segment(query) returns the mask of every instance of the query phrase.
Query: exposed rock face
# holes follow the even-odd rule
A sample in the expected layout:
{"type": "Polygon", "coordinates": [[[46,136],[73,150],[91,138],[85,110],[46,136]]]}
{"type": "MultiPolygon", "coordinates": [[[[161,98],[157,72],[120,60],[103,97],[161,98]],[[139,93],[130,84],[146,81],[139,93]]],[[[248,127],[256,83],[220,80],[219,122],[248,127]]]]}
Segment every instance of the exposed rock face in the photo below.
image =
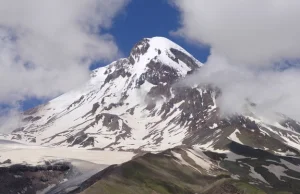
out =
{"type": "Polygon", "coordinates": [[[131,51],[129,58],[129,59],[131,63],[132,64],[133,64],[137,61],[139,61],[141,55],[144,55],[148,50],[150,46],[149,41],[149,39],[145,39],[147,38],[144,39],[140,41],[135,45],[131,51]]]}
{"type": "Polygon", "coordinates": [[[198,64],[189,56],[185,53],[181,51],[174,48],[172,48],[170,49],[171,53],[175,56],[175,58],[171,58],[176,62],[179,63],[181,61],[185,63],[191,70],[192,71],[193,71],[198,68],[198,64]]]}

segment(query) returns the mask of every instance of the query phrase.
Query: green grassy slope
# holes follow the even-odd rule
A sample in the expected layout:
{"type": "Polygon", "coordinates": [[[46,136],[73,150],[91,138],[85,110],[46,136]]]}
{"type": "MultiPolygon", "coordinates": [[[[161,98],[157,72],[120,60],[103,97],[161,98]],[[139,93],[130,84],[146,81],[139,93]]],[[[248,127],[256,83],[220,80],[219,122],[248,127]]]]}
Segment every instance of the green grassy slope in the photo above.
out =
{"type": "Polygon", "coordinates": [[[265,194],[265,192],[246,183],[231,179],[229,175],[225,174],[220,174],[216,176],[211,176],[203,173],[199,170],[185,165],[181,165],[173,156],[165,154],[147,154],[143,156],[123,164],[115,169],[112,173],[98,181],[81,193],[84,194],[197,194],[246,194],[265,194]]]}

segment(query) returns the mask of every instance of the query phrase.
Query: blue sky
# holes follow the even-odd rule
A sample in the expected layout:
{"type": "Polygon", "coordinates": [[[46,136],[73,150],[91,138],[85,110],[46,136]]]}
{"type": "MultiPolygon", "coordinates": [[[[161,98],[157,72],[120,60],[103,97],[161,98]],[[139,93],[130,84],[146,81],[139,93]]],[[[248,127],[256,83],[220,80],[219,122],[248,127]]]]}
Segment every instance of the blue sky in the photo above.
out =
{"type": "MultiPolygon", "coordinates": [[[[113,21],[112,28],[108,29],[106,32],[114,36],[116,42],[120,50],[124,56],[128,56],[130,51],[134,44],[143,38],[148,37],[161,36],[166,37],[171,40],[178,44],[184,48],[200,61],[205,62],[209,53],[209,48],[202,47],[191,44],[187,42],[182,38],[170,35],[170,31],[178,29],[180,24],[180,16],[178,10],[169,4],[167,0],[156,1],[152,0],[148,0],[142,1],[138,0],[134,0],[129,3],[124,11],[121,12],[113,21]]],[[[27,110],[47,101],[48,100],[43,100],[34,98],[30,98],[20,103],[21,107],[20,106],[21,110],[27,110]]],[[[91,66],[91,70],[102,66],[107,64],[102,63],[96,63],[91,66]]]]}

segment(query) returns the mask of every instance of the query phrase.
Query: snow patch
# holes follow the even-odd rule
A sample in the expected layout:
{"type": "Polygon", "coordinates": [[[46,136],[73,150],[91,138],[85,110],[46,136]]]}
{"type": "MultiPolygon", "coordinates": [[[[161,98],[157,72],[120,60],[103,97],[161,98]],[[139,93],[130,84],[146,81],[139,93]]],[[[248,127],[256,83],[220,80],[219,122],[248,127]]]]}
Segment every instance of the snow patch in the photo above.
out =
{"type": "Polygon", "coordinates": [[[237,136],[237,133],[241,134],[241,133],[238,129],[234,129],[236,130],[227,138],[230,140],[240,144],[243,145],[243,144],[239,139],[237,136]]]}
{"type": "Polygon", "coordinates": [[[282,177],[287,177],[293,179],[300,180],[299,178],[292,177],[286,174],[285,171],[287,171],[287,169],[281,166],[276,165],[272,164],[268,166],[264,166],[264,165],[262,166],[268,169],[270,173],[272,173],[280,180],[282,180],[281,176],[282,177]]]}

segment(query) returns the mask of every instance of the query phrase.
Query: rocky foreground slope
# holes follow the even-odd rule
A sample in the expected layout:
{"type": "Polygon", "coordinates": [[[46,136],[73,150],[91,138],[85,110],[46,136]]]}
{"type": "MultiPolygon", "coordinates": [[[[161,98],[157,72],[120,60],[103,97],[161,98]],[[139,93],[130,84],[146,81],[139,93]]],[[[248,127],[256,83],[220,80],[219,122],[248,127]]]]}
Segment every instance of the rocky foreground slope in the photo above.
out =
{"type": "Polygon", "coordinates": [[[148,153],[125,163],[120,166],[111,167],[107,173],[94,181],[92,185],[87,188],[83,186],[74,193],[90,194],[94,193],[113,194],[121,193],[126,194],[151,194],[155,193],[164,194],[173,194],[177,193],[184,194],[262,194],[277,194],[300,193],[299,182],[300,184],[300,176],[299,165],[300,159],[291,157],[277,156],[261,150],[256,150],[252,148],[234,143],[229,144],[230,153],[223,154],[200,150],[195,148],[173,148],[157,154],[148,153]]]}
{"type": "Polygon", "coordinates": [[[24,112],[22,124],[10,134],[2,137],[8,139],[25,141],[44,146],[65,147],[75,147],[87,149],[125,151],[132,151],[140,153],[152,152],[114,168],[104,176],[90,179],[88,184],[73,192],[96,193],[94,189],[99,190],[103,193],[117,193],[121,190],[125,193],[180,193],[268,193],[282,192],[300,193],[300,162],[299,158],[300,144],[300,123],[283,115],[278,115],[281,119],[277,121],[270,121],[255,114],[255,104],[249,102],[246,114],[221,117],[217,99],[223,94],[220,89],[211,85],[196,85],[190,86],[178,84],[184,77],[201,70],[202,64],[181,47],[167,39],[160,37],[143,39],[134,46],[128,58],[120,59],[107,66],[94,70],[88,83],[81,87],[56,98],[48,103],[24,112]],[[92,187],[87,189],[87,185],[92,187]]]}

